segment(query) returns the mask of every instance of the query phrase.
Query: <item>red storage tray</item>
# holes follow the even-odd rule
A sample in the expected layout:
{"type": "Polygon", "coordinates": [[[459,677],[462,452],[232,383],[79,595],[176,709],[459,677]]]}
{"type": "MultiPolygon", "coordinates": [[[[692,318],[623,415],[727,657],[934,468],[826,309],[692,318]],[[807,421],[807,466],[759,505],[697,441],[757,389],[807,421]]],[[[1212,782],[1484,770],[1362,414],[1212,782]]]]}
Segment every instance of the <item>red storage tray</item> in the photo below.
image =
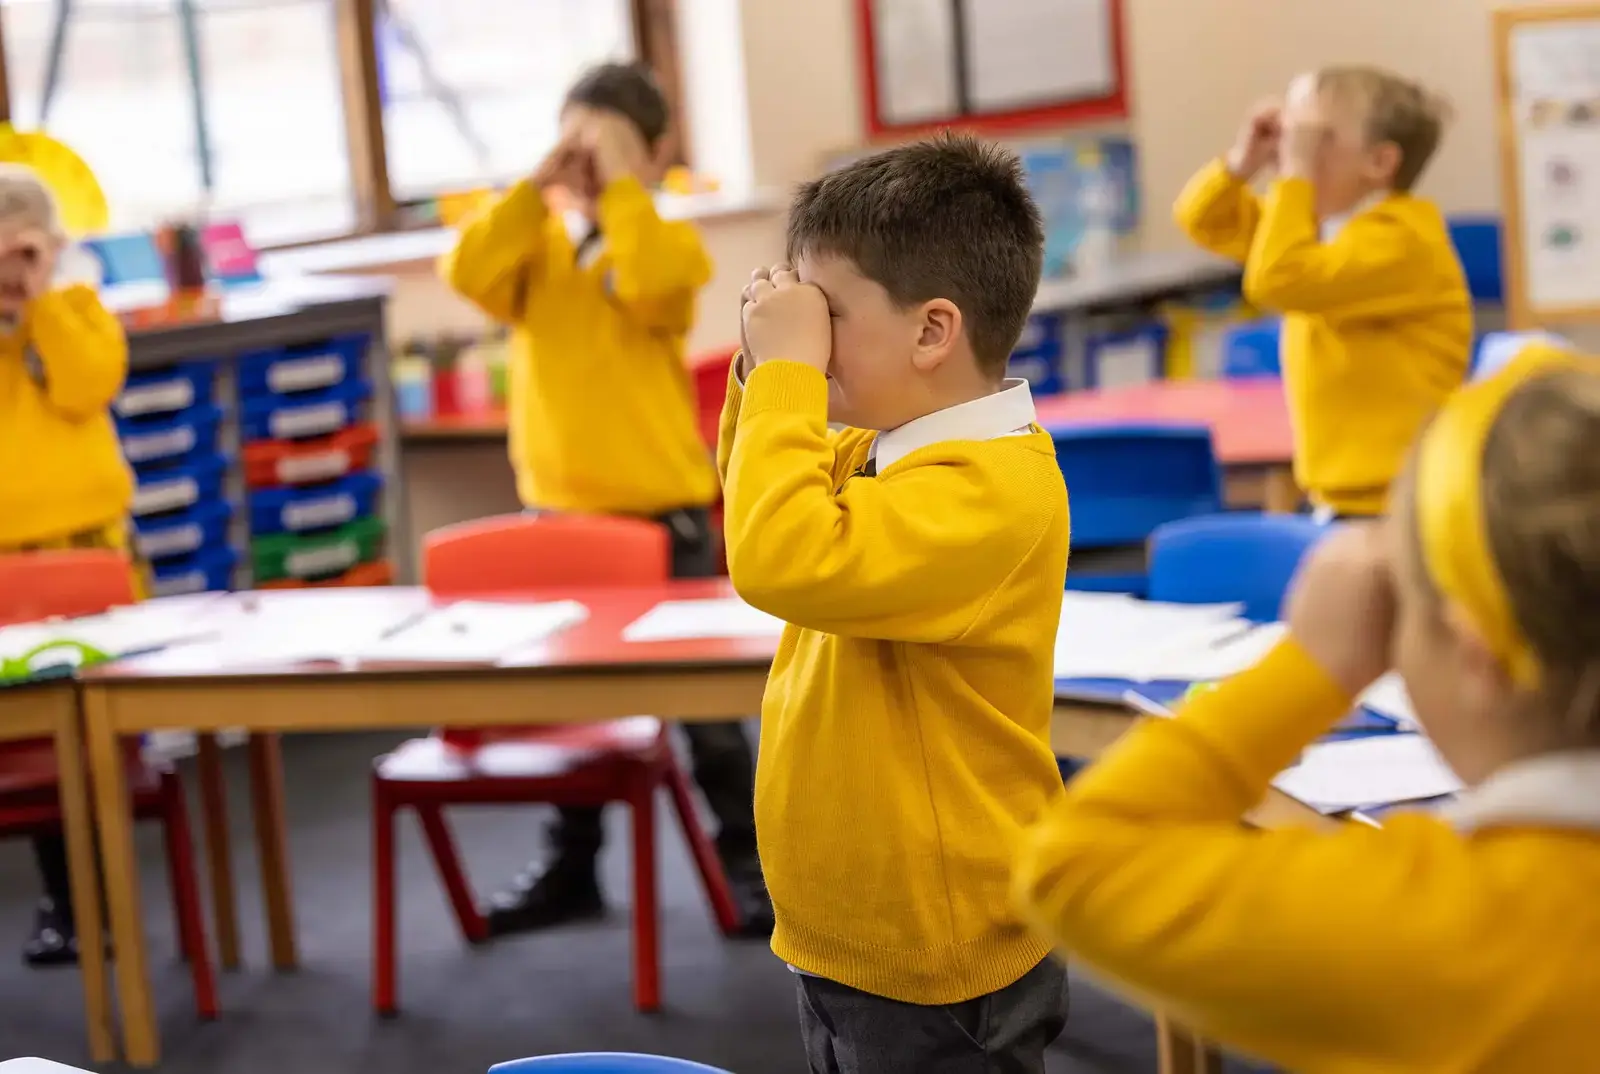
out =
{"type": "Polygon", "coordinates": [[[246,444],[241,451],[247,484],[255,489],[323,482],[369,468],[378,437],[376,426],[369,422],[352,426],[327,436],[302,441],[266,440],[246,444]]]}

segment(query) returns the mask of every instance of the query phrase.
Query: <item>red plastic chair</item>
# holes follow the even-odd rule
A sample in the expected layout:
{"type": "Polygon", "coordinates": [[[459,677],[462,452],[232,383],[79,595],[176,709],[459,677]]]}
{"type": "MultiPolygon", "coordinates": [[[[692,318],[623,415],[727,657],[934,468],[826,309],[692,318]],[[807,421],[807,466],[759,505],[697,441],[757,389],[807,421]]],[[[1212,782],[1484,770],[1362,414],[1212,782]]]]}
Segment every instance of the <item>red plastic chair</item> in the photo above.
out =
{"type": "MultiPolygon", "coordinates": [[[[646,1012],[660,1006],[659,932],[655,851],[655,793],[667,787],[719,927],[727,935],[737,928],[737,915],[719,859],[698,818],[687,779],[659,722],[647,716],[601,723],[498,731],[491,736],[450,734],[409,742],[375,762],[373,780],[374,852],[374,1009],[384,1016],[397,1011],[397,959],[394,817],[401,808],[413,807],[464,938],[474,944],[487,938],[487,927],[471,893],[442,809],[449,805],[546,803],[567,806],[596,806],[623,801],[631,807],[633,840],[633,975],[635,1007],[646,1012]],[[552,775],[489,774],[474,763],[490,743],[534,750],[564,762],[552,775]]],[[[568,515],[520,515],[487,519],[434,532],[423,541],[424,575],[433,592],[447,597],[467,597],[554,586],[649,585],[669,578],[669,540],[661,526],[636,520],[568,515]]]]}
{"type": "MultiPolygon", "coordinates": [[[[0,622],[23,622],[54,617],[91,615],[135,602],[130,565],[123,553],[106,550],[66,550],[0,555],[0,622]]],[[[176,927],[182,955],[190,965],[197,1013],[202,1020],[214,1019],[219,1011],[215,982],[207,941],[185,793],[181,780],[170,766],[149,764],[140,755],[137,742],[127,744],[127,774],[136,819],[160,821],[163,829],[176,927]]],[[[60,831],[59,772],[52,743],[46,739],[0,745],[0,838],[60,831]]]]}
{"type": "MultiPolygon", "coordinates": [[[[731,349],[701,355],[690,363],[695,386],[697,408],[702,436],[712,452],[716,453],[720,427],[720,419],[729,371],[738,350],[731,349]]],[[[723,506],[720,499],[712,508],[712,525],[717,538],[718,568],[723,575],[727,573],[725,548],[722,541],[723,527],[723,506]]]]}

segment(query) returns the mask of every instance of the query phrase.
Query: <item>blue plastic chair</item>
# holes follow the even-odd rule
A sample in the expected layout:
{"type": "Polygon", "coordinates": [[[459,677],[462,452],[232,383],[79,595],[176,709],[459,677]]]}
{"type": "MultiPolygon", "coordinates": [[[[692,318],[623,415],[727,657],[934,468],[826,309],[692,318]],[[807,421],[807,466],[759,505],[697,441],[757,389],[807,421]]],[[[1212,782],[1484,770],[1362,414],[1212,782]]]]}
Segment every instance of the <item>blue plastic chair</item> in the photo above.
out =
{"type": "Polygon", "coordinates": [[[1223,331],[1221,365],[1223,376],[1228,379],[1244,379],[1281,376],[1280,346],[1281,342],[1281,321],[1276,317],[1233,325],[1223,331]]]}
{"type": "Polygon", "coordinates": [[[1503,301],[1503,278],[1501,254],[1501,227],[1499,219],[1493,216],[1458,216],[1448,222],[1449,233],[1465,273],[1471,297],[1478,302],[1499,303],[1503,301]]]}
{"type": "Polygon", "coordinates": [[[732,1074],[724,1070],[685,1060],[628,1053],[583,1053],[527,1058],[501,1063],[490,1068],[489,1074],[732,1074]]]}
{"type": "Polygon", "coordinates": [[[1303,555],[1329,531],[1329,526],[1302,515],[1258,514],[1226,514],[1181,520],[1158,528],[1150,538],[1148,599],[1177,603],[1243,603],[1245,617],[1256,622],[1278,621],[1284,596],[1303,555]]]}
{"type": "Polygon", "coordinates": [[[1214,453],[1209,430],[1204,427],[1127,424],[1094,426],[1066,426],[1050,429],[1068,490],[1071,512],[1071,541],[1074,557],[1065,582],[1068,589],[1143,593],[1146,583],[1143,544],[1157,527],[1172,520],[1223,511],[1222,477],[1214,453]],[[1095,560],[1110,561],[1097,568],[1095,560]]]}

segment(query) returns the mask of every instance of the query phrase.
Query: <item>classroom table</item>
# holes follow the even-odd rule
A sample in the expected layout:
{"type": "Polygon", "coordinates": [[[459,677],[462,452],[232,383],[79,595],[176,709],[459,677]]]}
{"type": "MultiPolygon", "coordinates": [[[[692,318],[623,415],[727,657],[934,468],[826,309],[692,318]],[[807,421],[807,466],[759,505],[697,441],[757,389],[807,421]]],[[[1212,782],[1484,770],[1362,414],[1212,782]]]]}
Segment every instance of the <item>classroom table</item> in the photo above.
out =
{"type": "Polygon", "coordinates": [[[97,1064],[115,1059],[115,1045],[93,827],[76,688],[72,680],[64,678],[0,688],[0,743],[52,738],[59,772],[58,790],[80,952],[80,964],[90,1057],[97,1064]]]}
{"type": "Polygon", "coordinates": [[[1204,426],[1211,429],[1215,454],[1225,476],[1225,497],[1231,505],[1263,505],[1269,510],[1290,512],[1298,509],[1301,497],[1292,477],[1293,436],[1281,381],[1273,377],[1247,380],[1161,381],[1143,385],[1068,393],[1036,400],[1037,419],[1042,426],[1142,423],[1204,426]]]}
{"type": "MultiPolygon", "coordinates": [[[[125,1061],[145,1068],[158,1062],[159,1045],[150,990],[127,789],[118,738],[171,727],[203,732],[235,727],[268,733],[571,723],[649,713],[668,720],[719,720],[758,712],[776,641],[772,636],[635,643],[622,640],[622,629],[663,600],[722,598],[734,595],[727,579],[675,581],[647,588],[546,590],[520,595],[522,599],[582,601],[590,609],[586,621],[495,664],[308,663],[273,666],[231,665],[213,653],[186,666],[165,656],[155,665],[135,660],[88,669],[81,677],[81,698],[123,1022],[125,1061]]],[[[1130,725],[1131,714],[1114,707],[1058,702],[1051,741],[1058,754],[1093,758],[1130,725]]],[[[267,785],[256,788],[257,831],[267,859],[284,855],[282,773],[256,773],[267,785]]],[[[415,609],[415,590],[326,591],[346,606],[354,599],[381,610],[387,601],[398,623],[415,609]]],[[[1203,1070],[1187,1036],[1163,1027],[1164,1070],[1182,1074],[1203,1070]]],[[[268,917],[274,945],[293,953],[288,891],[268,893],[285,911],[268,917]]],[[[1284,823],[1308,812],[1274,793],[1254,818],[1261,823],[1284,823]]],[[[307,594],[308,616],[317,596],[307,594]]]]}

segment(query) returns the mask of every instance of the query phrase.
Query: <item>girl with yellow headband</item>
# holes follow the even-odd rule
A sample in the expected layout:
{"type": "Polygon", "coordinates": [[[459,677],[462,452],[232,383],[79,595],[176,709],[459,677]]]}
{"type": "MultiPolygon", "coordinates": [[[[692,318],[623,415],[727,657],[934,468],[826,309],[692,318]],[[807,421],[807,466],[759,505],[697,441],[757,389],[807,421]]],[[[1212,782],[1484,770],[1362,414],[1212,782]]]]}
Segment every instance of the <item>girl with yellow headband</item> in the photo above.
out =
{"type": "Polygon", "coordinates": [[[1063,804],[1039,824],[1015,873],[1015,894],[1043,932],[1114,985],[1213,1039],[1302,1074],[1462,1073],[1569,1074],[1600,1069],[1600,363],[1536,344],[1497,373],[1453,395],[1422,437],[1385,521],[1340,528],[1312,553],[1287,603],[1288,637],[1255,668],[1192,700],[1174,720],[1146,721],[1068,787],[1063,804]],[[1246,830],[1239,823],[1278,772],[1350,710],[1353,698],[1392,665],[1403,674],[1422,724],[1467,788],[1445,812],[1392,814],[1380,828],[1246,830]]]}

